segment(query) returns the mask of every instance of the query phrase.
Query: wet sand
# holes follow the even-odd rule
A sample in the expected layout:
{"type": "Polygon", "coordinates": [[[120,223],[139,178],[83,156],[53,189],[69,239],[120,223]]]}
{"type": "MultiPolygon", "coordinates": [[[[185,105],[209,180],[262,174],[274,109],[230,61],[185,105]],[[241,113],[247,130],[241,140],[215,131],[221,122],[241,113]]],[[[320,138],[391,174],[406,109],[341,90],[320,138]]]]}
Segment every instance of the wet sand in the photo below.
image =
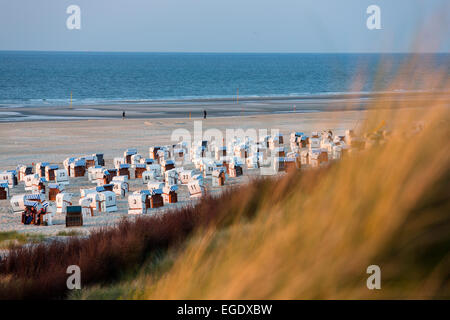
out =
{"type": "Polygon", "coordinates": [[[295,113],[303,113],[370,109],[375,108],[379,105],[389,105],[401,107],[417,107],[426,106],[427,101],[440,99],[443,103],[448,104],[450,100],[450,93],[402,93],[376,94],[351,94],[306,96],[300,97],[275,97],[269,98],[265,97],[243,98],[206,99],[143,101],[123,101],[119,104],[91,105],[72,105],[50,106],[43,103],[39,106],[18,106],[0,105],[0,122],[43,121],[56,120],[54,121],[69,120],[73,121],[87,119],[121,119],[122,111],[126,111],[126,118],[135,119],[182,118],[202,118],[203,110],[207,110],[208,117],[238,116],[295,113]],[[375,99],[378,104],[372,105],[375,99]]]}

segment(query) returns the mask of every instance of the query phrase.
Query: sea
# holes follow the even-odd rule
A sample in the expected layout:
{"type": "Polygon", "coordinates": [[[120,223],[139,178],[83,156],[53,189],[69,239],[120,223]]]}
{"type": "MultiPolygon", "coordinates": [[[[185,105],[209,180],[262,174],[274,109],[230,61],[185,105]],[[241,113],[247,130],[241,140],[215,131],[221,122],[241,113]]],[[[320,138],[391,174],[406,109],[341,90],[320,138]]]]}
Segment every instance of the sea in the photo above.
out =
{"type": "MultiPolygon", "coordinates": [[[[278,98],[340,95],[344,93],[366,93],[392,91],[414,91],[418,88],[424,89],[417,81],[434,71],[450,73],[450,54],[335,54],[215,53],[158,53],[62,52],[0,51],[0,107],[69,105],[71,101],[75,105],[161,103],[186,103],[236,98],[278,98]],[[415,80],[394,83],[397,77],[415,80]]],[[[438,86],[426,90],[441,90],[438,86]]]]}

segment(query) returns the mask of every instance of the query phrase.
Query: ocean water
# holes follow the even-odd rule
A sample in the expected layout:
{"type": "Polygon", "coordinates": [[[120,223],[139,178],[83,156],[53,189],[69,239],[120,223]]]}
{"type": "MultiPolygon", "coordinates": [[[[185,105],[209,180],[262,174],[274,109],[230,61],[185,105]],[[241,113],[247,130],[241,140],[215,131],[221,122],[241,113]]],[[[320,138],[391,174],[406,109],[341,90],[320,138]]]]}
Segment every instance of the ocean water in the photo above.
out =
{"type": "MultiPolygon", "coordinates": [[[[164,100],[172,100],[177,103],[187,102],[191,99],[207,99],[235,97],[239,89],[239,97],[287,97],[291,96],[330,95],[356,91],[360,92],[416,90],[417,83],[391,87],[390,83],[397,76],[407,77],[412,68],[400,68],[412,58],[406,54],[239,54],[187,53],[100,53],[50,52],[0,52],[0,106],[4,107],[22,105],[40,106],[47,105],[69,105],[71,91],[74,105],[84,105],[110,103],[149,103],[164,100]]],[[[414,71],[420,70],[424,75],[435,70],[449,70],[450,62],[450,54],[424,54],[414,56],[414,71]]],[[[435,91],[440,88],[428,88],[435,91]]]]}

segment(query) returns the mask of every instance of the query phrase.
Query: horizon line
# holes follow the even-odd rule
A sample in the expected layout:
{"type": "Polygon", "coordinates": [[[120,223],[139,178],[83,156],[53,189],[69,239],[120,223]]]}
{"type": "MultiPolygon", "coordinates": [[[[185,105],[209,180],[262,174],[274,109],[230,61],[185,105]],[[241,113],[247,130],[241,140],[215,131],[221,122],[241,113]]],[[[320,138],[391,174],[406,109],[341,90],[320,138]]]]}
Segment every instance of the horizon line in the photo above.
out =
{"type": "Polygon", "coordinates": [[[412,54],[450,54],[450,51],[378,51],[353,51],[345,52],[339,51],[333,52],[307,51],[299,52],[291,51],[287,52],[271,51],[113,51],[91,50],[20,50],[0,49],[0,52],[30,52],[53,53],[143,53],[166,54],[412,54]]]}

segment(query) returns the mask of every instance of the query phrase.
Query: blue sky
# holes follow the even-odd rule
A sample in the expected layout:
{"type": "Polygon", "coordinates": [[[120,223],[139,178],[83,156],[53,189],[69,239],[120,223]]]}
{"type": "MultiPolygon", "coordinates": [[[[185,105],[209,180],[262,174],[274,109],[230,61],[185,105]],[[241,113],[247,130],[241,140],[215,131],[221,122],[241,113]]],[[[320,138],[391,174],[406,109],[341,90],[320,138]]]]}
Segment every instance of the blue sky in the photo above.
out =
{"type": "Polygon", "coordinates": [[[446,0],[242,0],[6,0],[0,0],[0,50],[111,51],[204,52],[409,52],[413,51],[450,52],[450,1],[446,0]],[[366,26],[366,7],[376,3],[381,9],[381,30],[368,30],[366,26]],[[66,8],[73,3],[81,8],[81,30],[67,30],[66,25],[66,8]]]}

